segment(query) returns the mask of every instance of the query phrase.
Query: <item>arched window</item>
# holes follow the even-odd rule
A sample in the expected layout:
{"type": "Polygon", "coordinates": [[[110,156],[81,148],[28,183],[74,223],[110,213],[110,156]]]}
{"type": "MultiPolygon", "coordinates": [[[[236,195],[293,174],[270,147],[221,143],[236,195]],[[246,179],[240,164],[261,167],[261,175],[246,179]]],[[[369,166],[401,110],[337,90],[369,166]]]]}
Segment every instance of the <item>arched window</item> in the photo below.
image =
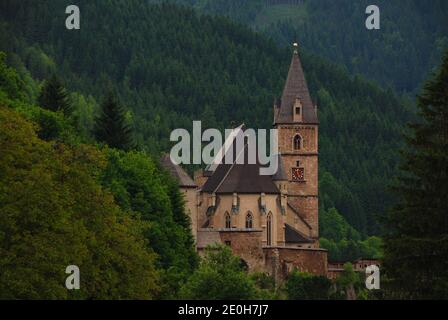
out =
{"type": "Polygon", "coordinates": [[[253,217],[251,213],[252,212],[248,212],[246,216],[246,221],[245,225],[247,229],[252,229],[253,227],[253,217]]]}
{"type": "Polygon", "coordinates": [[[270,211],[269,214],[267,216],[266,230],[267,238],[267,246],[271,246],[272,244],[272,215],[270,211]]]}
{"type": "Polygon", "coordinates": [[[302,143],[302,139],[299,134],[298,134],[294,136],[293,143],[294,150],[300,150],[301,148],[302,143]]]}
{"type": "Polygon", "coordinates": [[[225,228],[230,229],[231,227],[231,217],[229,213],[227,211],[225,214],[225,228]]]}

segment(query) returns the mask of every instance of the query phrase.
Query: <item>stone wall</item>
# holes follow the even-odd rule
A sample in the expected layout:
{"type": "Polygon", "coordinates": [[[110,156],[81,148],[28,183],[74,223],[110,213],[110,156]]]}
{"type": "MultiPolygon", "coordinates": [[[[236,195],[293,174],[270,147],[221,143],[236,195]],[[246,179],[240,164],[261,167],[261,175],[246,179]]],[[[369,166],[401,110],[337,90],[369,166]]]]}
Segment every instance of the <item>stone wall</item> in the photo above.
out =
{"type": "MultiPolygon", "coordinates": [[[[272,225],[272,245],[284,244],[284,224],[285,216],[281,215],[281,210],[278,203],[278,195],[272,194],[265,195],[266,213],[261,212],[259,206],[260,194],[238,194],[239,199],[239,210],[236,214],[232,213],[233,194],[218,194],[219,200],[219,204],[214,213],[210,218],[210,224],[208,227],[218,230],[225,230],[225,216],[228,212],[231,216],[231,226],[235,229],[244,229],[250,231],[250,229],[245,229],[246,216],[250,212],[253,218],[253,228],[261,230],[263,235],[260,238],[260,246],[267,245],[267,217],[270,212],[273,218],[272,225]]],[[[198,212],[199,217],[198,222],[198,227],[201,228],[206,220],[206,212],[208,207],[211,203],[211,199],[212,195],[207,193],[202,193],[200,197],[202,202],[198,212]]]]}
{"type": "Polygon", "coordinates": [[[288,201],[312,228],[312,237],[318,238],[318,125],[296,124],[290,125],[279,125],[279,150],[282,156],[282,162],[289,180],[288,183],[288,201]],[[304,168],[304,181],[292,181],[292,168],[297,167],[304,168]],[[296,134],[300,135],[302,139],[302,145],[300,150],[294,150],[293,143],[293,139],[296,134]]]}
{"type": "Polygon", "coordinates": [[[318,196],[288,196],[288,201],[299,213],[304,219],[312,228],[311,233],[311,237],[316,238],[319,236],[318,231],[319,231],[318,212],[318,196]]]}
{"type": "Polygon", "coordinates": [[[243,259],[248,266],[250,272],[259,271],[259,272],[264,271],[265,264],[264,253],[261,246],[262,230],[254,230],[252,231],[220,231],[220,235],[222,243],[229,245],[231,248],[233,253],[243,259]]]}
{"type": "Polygon", "coordinates": [[[210,229],[207,230],[203,229],[198,232],[198,250],[201,255],[205,247],[210,244],[222,243],[228,245],[232,250],[233,254],[240,257],[247,265],[250,272],[265,272],[275,277],[276,281],[281,282],[285,279],[290,272],[296,269],[302,272],[308,272],[317,275],[327,276],[327,251],[323,249],[313,248],[276,247],[262,247],[261,242],[263,235],[262,230],[254,230],[250,231],[244,230],[222,230],[218,231],[210,229]]]}
{"type": "Polygon", "coordinates": [[[323,249],[287,248],[289,247],[276,247],[274,248],[265,248],[263,249],[265,256],[265,268],[267,272],[275,277],[276,281],[281,281],[285,279],[289,273],[295,269],[299,270],[301,272],[308,272],[316,275],[327,276],[327,251],[323,249]]]}

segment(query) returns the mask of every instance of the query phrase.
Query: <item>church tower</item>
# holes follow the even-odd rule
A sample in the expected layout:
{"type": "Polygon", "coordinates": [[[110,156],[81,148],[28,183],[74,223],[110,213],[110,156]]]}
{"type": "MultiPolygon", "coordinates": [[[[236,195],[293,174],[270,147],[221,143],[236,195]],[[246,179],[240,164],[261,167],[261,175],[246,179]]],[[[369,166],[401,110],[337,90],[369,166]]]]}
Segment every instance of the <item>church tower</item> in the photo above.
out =
{"type": "Polygon", "coordinates": [[[311,234],[313,238],[318,239],[318,125],[317,108],[313,105],[300,61],[297,42],[295,44],[292,59],[281,99],[274,104],[274,128],[278,129],[279,151],[283,167],[287,176],[288,198],[288,203],[312,228],[311,234]]]}

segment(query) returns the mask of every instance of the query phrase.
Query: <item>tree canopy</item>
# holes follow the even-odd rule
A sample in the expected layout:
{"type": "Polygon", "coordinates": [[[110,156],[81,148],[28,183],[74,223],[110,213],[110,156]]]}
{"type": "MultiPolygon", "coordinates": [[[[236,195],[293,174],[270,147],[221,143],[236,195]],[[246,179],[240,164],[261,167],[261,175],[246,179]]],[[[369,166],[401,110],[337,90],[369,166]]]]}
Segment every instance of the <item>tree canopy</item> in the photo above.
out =
{"type": "Polygon", "coordinates": [[[155,266],[156,255],[148,247],[141,231],[148,229],[148,224],[133,219],[115,203],[111,194],[102,188],[96,179],[105,163],[104,156],[92,147],[86,146],[70,147],[60,143],[45,142],[37,137],[34,125],[12,110],[4,106],[0,106],[0,215],[0,299],[148,299],[156,296],[160,290],[158,282],[159,276],[155,266]],[[81,289],[72,292],[65,289],[65,270],[68,265],[77,265],[81,272],[81,289]]]}
{"type": "Polygon", "coordinates": [[[416,298],[444,299],[448,298],[448,267],[446,258],[448,253],[448,131],[448,51],[438,71],[426,84],[423,91],[417,100],[421,121],[412,123],[410,127],[410,131],[406,138],[407,143],[402,155],[402,172],[397,181],[394,188],[400,197],[400,202],[390,213],[385,222],[388,232],[385,239],[385,266],[392,290],[397,297],[416,298]]]}

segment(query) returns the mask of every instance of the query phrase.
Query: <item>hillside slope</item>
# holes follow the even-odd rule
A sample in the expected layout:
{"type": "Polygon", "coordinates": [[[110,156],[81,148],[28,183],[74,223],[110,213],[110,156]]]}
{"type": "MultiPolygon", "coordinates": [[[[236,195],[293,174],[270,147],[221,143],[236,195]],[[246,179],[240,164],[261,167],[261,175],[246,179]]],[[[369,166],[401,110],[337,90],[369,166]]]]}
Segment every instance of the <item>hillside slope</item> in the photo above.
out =
{"type": "Polygon", "coordinates": [[[203,12],[228,16],[237,21],[251,26],[255,29],[268,34],[281,45],[289,44],[295,38],[314,53],[324,56],[346,66],[351,73],[360,73],[384,85],[392,87],[398,91],[414,93],[430,72],[437,66],[443,52],[448,46],[448,2],[444,0],[423,1],[419,0],[403,0],[397,1],[379,0],[374,2],[367,0],[305,0],[296,4],[295,0],[277,1],[278,5],[268,5],[269,1],[261,0],[172,0],[176,2],[191,5],[203,12]],[[366,14],[366,6],[376,4],[380,8],[381,30],[368,31],[365,26],[366,14]]]}
{"type": "MultiPolygon", "coordinates": [[[[226,19],[199,15],[193,10],[170,5],[149,5],[144,0],[95,2],[83,0],[77,1],[82,13],[81,31],[69,31],[64,28],[66,2],[62,1],[8,1],[0,3],[0,49],[9,52],[9,63],[21,71],[24,78],[30,70],[33,77],[42,80],[57,72],[69,88],[100,101],[109,87],[115,89],[128,109],[138,134],[138,142],[141,147],[154,153],[170,150],[169,135],[173,128],[190,128],[192,119],[202,119],[203,126],[225,128],[234,123],[244,122],[251,127],[269,128],[272,123],[272,103],[275,97],[280,95],[291,56],[291,48],[279,49],[275,43],[243,26],[236,25],[226,19]]],[[[321,205],[323,209],[334,207],[355,227],[364,234],[378,232],[374,216],[382,212],[393,199],[386,188],[395,170],[401,130],[410,113],[393,93],[359,77],[351,77],[344,69],[308,53],[308,47],[304,44],[301,55],[312,96],[319,106],[319,115],[321,123],[320,142],[321,205]]],[[[84,131],[89,132],[89,123],[85,123],[84,131]]],[[[34,93],[30,92],[30,100],[35,99],[34,93]]]]}

